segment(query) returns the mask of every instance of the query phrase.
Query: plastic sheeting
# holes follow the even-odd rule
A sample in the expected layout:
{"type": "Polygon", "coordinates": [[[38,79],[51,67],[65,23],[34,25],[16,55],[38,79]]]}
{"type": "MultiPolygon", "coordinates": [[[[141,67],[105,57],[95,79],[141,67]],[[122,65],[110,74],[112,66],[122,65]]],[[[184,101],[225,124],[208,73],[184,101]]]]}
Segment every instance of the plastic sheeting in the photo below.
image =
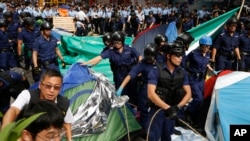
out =
{"type": "Polygon", "coordinates": [[[114,86],[102,75],[97,73],[94,73],[93,71],[89,73],[92,75],[97,79],[95,85],[95,86],[92,92],[86,101],[79,106],[76,112],[73,113],[75,121],[72,125],[72,133],[73,137],[82,136],[90,134],[94,134],[102,132],[104,132],[106,129],[108,118],[110,111],[114,108],[123,106],[128,99],[128,96],[116,97],[114,93],[116,91],[115,90],[114,86]]]}
{"type": "Polygon", "coordinates": [[[64,77],[63,90],[60,94],[66,97],[70,100],[70,107],[73,113],[74,119],[75,121],[72,125],[72,133],[74,141],[80,141],[91,140],[89,141],[105,140],[114,141],[121,138],[128,132],[132,132],[140,129],[140,127],[131,111],[125,106],[125,102],[128,100],[128,96],[116,97],[115,94],[115,89],[113,85],[109,82],[107,78],[100,73],[93,72],[93,71],[85,66],[81,66],[77,63],[73,64],[64,77]],[[70,83],[74,84],[68,87],[70,83]],[[78,79],[82,79],[79,81],[78,79]]]}

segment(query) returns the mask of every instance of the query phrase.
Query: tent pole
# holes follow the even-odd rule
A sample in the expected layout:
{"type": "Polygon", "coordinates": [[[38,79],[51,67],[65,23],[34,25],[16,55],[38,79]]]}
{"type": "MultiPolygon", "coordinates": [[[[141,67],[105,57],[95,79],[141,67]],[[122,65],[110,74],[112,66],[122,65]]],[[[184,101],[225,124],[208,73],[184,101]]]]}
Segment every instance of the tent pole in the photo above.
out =
{"type": "Polygon", "coordinates": [[[240,10],[237,16],[238,21],[239,20],[241,13],[242,10],[245,2],[245,0],[243,0],[241,5],[240,10]]]}

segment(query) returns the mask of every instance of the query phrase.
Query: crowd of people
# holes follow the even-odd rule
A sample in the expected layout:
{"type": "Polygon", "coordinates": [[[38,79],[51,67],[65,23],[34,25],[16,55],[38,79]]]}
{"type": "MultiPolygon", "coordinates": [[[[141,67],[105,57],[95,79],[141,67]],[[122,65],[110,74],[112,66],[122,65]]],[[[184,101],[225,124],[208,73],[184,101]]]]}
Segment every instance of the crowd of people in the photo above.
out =
{"type": "MultiPolygon", "coordinates": [[[[171,140],[171,134],[182,134],[173,128],[176,126],[181,126],[177,119],[183,119],[193,126],[197,126],[197,120],[203,100],[204,86],[206,71],[208,70],[218,75],[219,71],[228,69],[233,70],[250,71],[250,14],[246,12],[242,12],[240,18],[233,17],[228,20],[220,34],[214,40],[209,36],[205,35],[199,39],[199,47],[188,54],[185,53],[194,39],[191,34],[187,32],[191,28],[225,12],[216,5],[209,12],[204,5],[201,10],[193,10],[191,13],[186,2],[181,7],[178,2],[173,5],[169,4],[155,3],[149,3],[144,6],[138,5],[113,5],[97,4],[89,7],[89,6],[79,4],[69,5],[70,9],[67,15],[75,18],[76,28],[75,36],[86,36],[90,30],[98,34],[103,35],[103,43],[105,46],[100,55],[90,60],[80,63],[84,66],[94,66],[99,63],[102,59],[109,59],[114,81],[117,96],[128,95],[130,103],[136,106],[140,114],[139,122],[142,127],[142,136],[149,140],[171,140]],[[150,44],[146,45],[142,55],[136,49],[125,44],[125,36],[135,36],[140,32],[151,27],[156,24],[167,24],[175,20],[180,33],[174,42],[169,43],[167,36],[159,34],[154,37],[150,44]]],[[[39,100],[48,100],[57,105],[62,113],[64,118],[64,123],[59,118],[57,123],[50,123],[33,133],[33,124],[25,130],[22,139],[28,136],[34,141],[38,138],[47,139],[48,136],[44,136],[39,133],[46,129],[52,130],[64,127],[68,141],[71,141],[70,125],[74,120],[69,105],[69,100],[59,95],[62,84],[62,76],[59,71],[58,57],[64,64],[64,59],[60,51],[57,46],[57,40],[51,35],[53,16],[60,16],[57,10],[57,6],[50,6],[46,5],[42,10],[28,2],[23,5],[17,5],[6,2],[0,4],[0,91],[0,107],[1,111],[4,115],[2,123],[2,128],[17,119],[19,114],[28,116],[34,113],[25,114],[25,105],[37,103],[39,107],[39,100]],[[34,90],[24,90],[29,88],[29,83],[23,71],[18,71],[12,68],[21,68],[28,70],[32,69],[32,75],[35,82],[39,84],[38,89],[34,90]],[[10,106],[10,97],[17,99],[10,106]]],[[[60,138],[57,130],[51,139],[60,138]]],[[[37,112],[50,109],[33,109],[38,111],[37,112]]]]}

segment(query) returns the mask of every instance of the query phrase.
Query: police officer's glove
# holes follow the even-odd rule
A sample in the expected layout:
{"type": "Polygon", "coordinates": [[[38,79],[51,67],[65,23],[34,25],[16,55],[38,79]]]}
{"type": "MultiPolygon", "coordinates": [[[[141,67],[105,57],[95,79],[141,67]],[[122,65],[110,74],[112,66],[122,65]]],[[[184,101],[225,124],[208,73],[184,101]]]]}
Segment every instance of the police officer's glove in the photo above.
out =
{"type": "Polygon", "coordinates": [[[219,71],[217,71],[213,70],[213,74],[215,75],[219,75],[217,74],[221,72],[219,71]]]}
{"type": "Polygon", "coordinates": [[[62,68],[65,69],[66,67],[66,63],[62,60],[61,64],[62,62],[62,68]]]}
{"type": "Polygon", "coordinates": [[[178,118],[177,114],[179,110],[179,107],[177,106],[172,106],[166,110],[165,109],[165,113],[166,117],[170,119],[175,120],[178,118]]]}
{"type": "Polygon", "coordinates": [[[33,74],[36,75],[40,75],[41,73],[41,68],[37,67],[34,67],[32,70],[33,74]]]}
{"type": "Polygon", "coordinates": [[[17,57],[19,58],[18,59],[19,63],[23,61],[24,59],[25,58],[21,55],[17,57]]]}
{"type": "Polygon", "coordinates": [[[121,96],[123,90],[122,86],[121,88],[120,86],[116,92],[116,95],[119,96],[121,96]]]}

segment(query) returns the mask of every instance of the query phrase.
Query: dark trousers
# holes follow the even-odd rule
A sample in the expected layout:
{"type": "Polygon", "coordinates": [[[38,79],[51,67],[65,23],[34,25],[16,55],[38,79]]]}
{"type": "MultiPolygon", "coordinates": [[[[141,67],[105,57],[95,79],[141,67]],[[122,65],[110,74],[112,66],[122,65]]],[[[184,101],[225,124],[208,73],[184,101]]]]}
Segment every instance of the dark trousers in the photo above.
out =
{"type": "Polygon", "coordinates": [[[173,120],[171,120],[165,117],[165,113],[164,110],[161,110],[158,112],[158,108],[151,108],[149,112],[149,120],[147,126],[147,132],[149,128],[149,141],[159,141],[161,138],[161,141],[171,141],[171,135],[172,135],[174,131],[175,121],[173,120]],[[152,120],[152,122],[150,125],[150,121],[152,120]],[[155,114],[157,111],[158,113],[155,115],[155,114]]]}

